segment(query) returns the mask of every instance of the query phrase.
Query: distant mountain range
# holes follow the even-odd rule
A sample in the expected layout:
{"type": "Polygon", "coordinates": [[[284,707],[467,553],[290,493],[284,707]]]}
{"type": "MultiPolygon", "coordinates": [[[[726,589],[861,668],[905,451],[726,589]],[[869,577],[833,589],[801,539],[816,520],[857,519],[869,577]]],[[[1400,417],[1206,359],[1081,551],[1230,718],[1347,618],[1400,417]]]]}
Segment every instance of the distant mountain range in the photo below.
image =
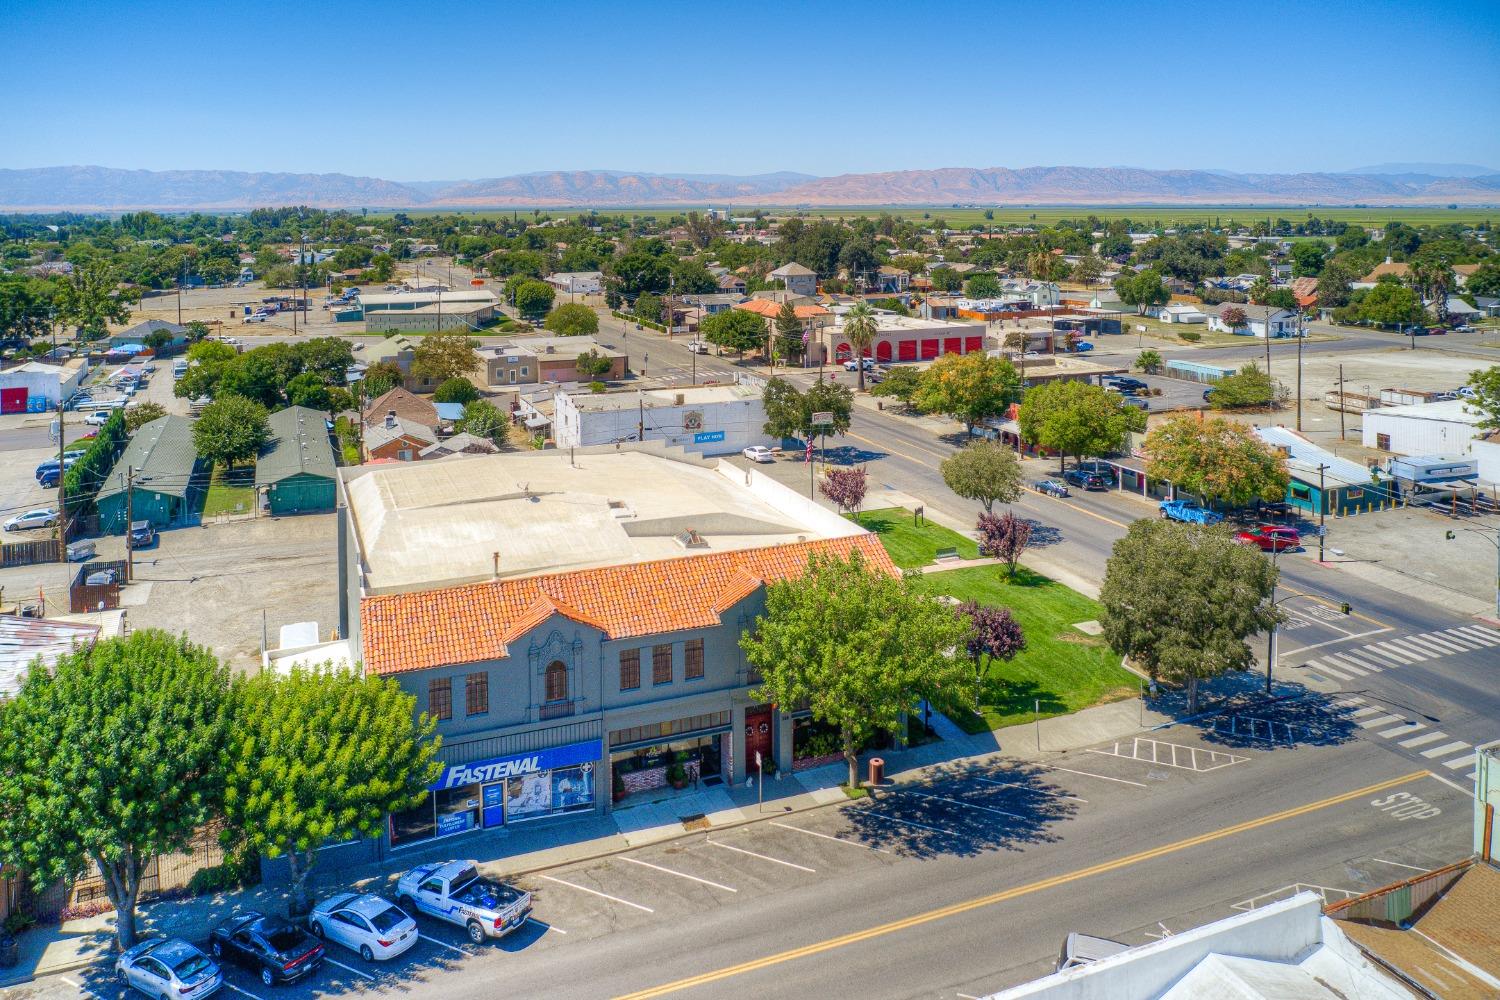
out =
{"type": "Polygon", "coordinates": [[[863,206],[900,205],[1140,205],[1201,204],[1289,206],[1388,205],[1500,205],[1500,172],[1452,164],[1390,164],[1343,173],[1245,174],[1216,170],[1154,170],[1124,167],[949,168],[818,177],[788,171],[748,176],[708,174],[673,175],[609,170],[550,171],[476,180],[400,182],[339,174],[309,174],[198,170],[150,171],[88,166],[0,169],[0,211],[238,210],[299,204],[328,208],[454,208],[613,207],[667,205],[863,206]]]}

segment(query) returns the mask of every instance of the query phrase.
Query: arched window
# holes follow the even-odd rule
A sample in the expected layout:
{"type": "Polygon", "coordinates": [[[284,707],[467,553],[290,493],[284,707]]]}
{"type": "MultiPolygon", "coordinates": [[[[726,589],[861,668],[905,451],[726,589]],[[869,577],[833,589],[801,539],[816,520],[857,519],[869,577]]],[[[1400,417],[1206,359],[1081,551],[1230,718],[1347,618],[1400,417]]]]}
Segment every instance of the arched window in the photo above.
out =
{"type": "Polygon", "coordinates": [[[547,667],[545,671],[545,694],[547,702],[565,701],[568,697],[568,684],[567,667],[560,661],[553,660],[547,667]]]}

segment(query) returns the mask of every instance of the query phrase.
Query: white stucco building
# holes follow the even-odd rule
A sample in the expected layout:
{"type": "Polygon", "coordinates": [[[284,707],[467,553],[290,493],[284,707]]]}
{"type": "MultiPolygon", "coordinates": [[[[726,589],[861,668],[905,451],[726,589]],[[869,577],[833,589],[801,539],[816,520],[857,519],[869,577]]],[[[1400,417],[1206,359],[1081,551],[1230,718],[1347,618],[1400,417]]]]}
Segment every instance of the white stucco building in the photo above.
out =
{"type": "Polygon", "coordinates": [[[745,378],[733,384],[595,393],[556,393],[552,420],[553,436],[559,448],[582,447],[640,440],[661,441],[691,453],[706,456],[735,454],[752,445],[770,446],[778,443],[762,430],[766,420],[759,380],[745,378]]]}
{"type": "Polygon", "coordinates": [[[1456,399],[1426,403],[1378,408],[1366,411],[1363,415],[1362,443],[1365,447],[1402,455],[1466,455],[1471,453],[1471,442],[1484,437],[1485,433],[1477,427],[1481,416],[1470,412],[1464,400],[1456,399]]]}
{"type": "Polygon", "coordinates": [[[0,413],[42,412],[56,409],[58,402],[66,400],[77,392],[88,370],[86,358],[74,358],[61,365],[30,361],[0,372],[0,413]]]}

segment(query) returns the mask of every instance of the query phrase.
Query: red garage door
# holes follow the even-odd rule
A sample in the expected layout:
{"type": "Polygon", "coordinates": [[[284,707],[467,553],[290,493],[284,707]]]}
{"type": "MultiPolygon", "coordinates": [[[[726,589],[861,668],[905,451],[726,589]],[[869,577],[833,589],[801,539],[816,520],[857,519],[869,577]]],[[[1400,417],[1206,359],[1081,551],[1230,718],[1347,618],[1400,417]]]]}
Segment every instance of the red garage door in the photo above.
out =
{"type": "Polygon", "coordinates": [[[882,341],[876,345],[875,356],[877,361],[888,362],[892,360],[892,346],[890,341],[882,341]]]}
{"type": "Polygon", "coordinates": [[[972,336],[965,338],[965,353],[979,351],[983,350],[983,336],[972,336]]]}
{"type": "Polygon", "coordinates": [[[842,361],[852,358],[852,350],[850,346],[847,342],[842,342],[837,345],[835,355],[836,360],[842,361]]]}
{"type": "Polygon", "coordinates": [[[0,389],[0,413],[9,414],[26,412],[29,390],[25,387],[0,389]]]}
{"type": "Polygon", "coordinates": [[[936,358],[939,353],[939,339],[925,339],[921,341],[921,356],[923,360],[930,360],[936,358]]]}
{"type": "Polygon", "coordinates": [[[945,338],[943,352],[946,354],[962,354],[962,338],[945,338]]]}
{"type": "Polygon", "coordinates": [[[910,339],[904,339],[898,343],[898,359],[901,361],[915,361],[917,358],[917,353],[918,344],[916,340],[910,339]]]}

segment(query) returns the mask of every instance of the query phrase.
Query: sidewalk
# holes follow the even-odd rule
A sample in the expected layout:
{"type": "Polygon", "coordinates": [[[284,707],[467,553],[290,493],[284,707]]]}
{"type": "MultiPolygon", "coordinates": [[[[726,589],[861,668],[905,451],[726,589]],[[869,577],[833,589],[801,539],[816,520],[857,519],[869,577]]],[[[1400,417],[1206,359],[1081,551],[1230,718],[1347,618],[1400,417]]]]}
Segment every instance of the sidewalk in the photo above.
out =
{"type": "MultiPolygon", "coordinates": [[[[755,783],[707,788],[651,803],[554,825],[507,830],[476,840],[440,844],[425,852],[402,852],[382,863],[345,870],[321,880],[314,876],[314,895],[319,898],[347,888],[389,893],[399,872],[432,858],[481,855],[481,868],[492,877],[510,879],[681,838],[708,829],[719,830],[848,802],[841,785],[847,778],[847,765],[841,761],[829,765],[767,777],[759,791],[755,783]],[[505,855],[484,859],[479,846],[504,845],[505,855]]],[[[940,739],[909,749],[863,753],[858,772],[865,777],[871,756],[884,759],[887,786],[919,782],[954,764],[986,765],[1002,759],[1046,760],[1080,748],[1181,722],[1182,697],[1171,691],[1145,705],[1136,698],[991,732],[969,735],[936,710],[930,722],[940,739]]],[[[20,935],[20,965],[0,972],[0,988],[113,960],[113,913],[68,922],[57,928],[35,928],[20,935]]],[[[262,885],[236,892],[146,904],[138,914],[139,933],[202,940],[208,928],[236,910],[253,908],[266,912],[285,912],[286,890],[282,885],[262,885]]],[[[1256,676],[1241,674],[1204,686],[1204,707],[1261,699],[1256,676]]]]}

